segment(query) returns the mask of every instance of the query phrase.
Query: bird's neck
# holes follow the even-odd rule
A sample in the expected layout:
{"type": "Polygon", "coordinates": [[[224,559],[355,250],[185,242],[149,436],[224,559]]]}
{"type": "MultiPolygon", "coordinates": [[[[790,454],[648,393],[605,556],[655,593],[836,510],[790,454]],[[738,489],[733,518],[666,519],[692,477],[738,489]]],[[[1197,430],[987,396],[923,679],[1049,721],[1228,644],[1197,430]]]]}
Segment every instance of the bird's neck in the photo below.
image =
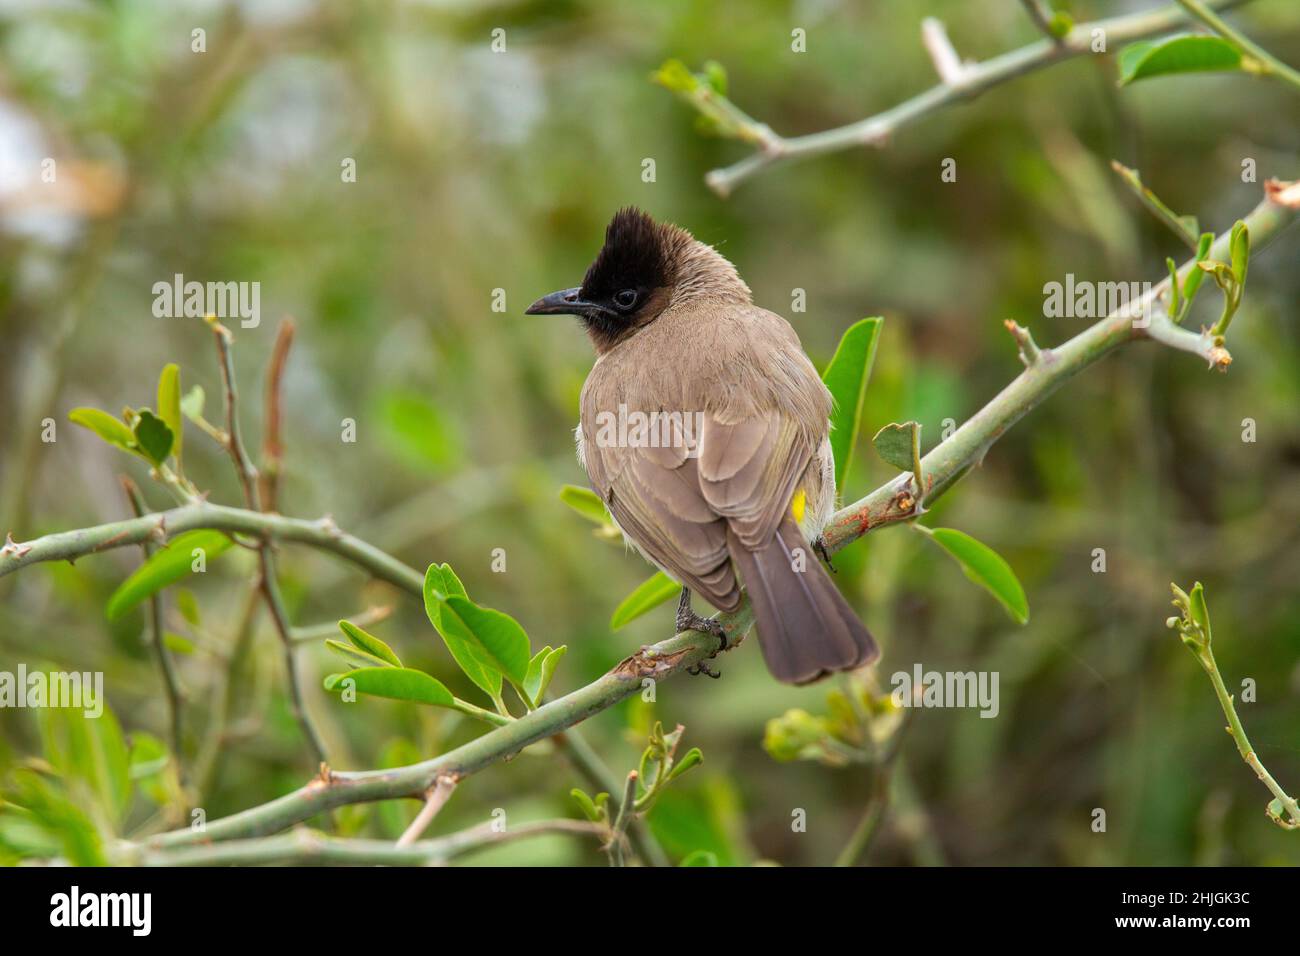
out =
{"type": "Polygon", "coordinates": [[[674,307],[690,302],[704,300],[719,302],[732,302],[749,303],[753,300],[751,290],[739,276],[733,264],[712,247],[698,241],[682,230],[678,230],[668,238],[670,249],[668,260],[673,263],[672,291],[669,305],[674,307]]]}

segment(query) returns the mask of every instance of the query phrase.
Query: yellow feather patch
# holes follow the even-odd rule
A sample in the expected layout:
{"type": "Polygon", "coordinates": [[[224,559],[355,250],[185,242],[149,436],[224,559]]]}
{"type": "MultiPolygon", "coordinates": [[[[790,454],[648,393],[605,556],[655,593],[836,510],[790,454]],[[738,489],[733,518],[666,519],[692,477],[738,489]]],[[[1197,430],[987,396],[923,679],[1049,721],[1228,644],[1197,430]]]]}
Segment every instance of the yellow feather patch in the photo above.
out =
{"type": "Polygon", "coordinates": [[[792,499],[791,510],[792,515],[797,523],[801,524],[804,519],[807,500],[806,490],[800,487],[795,493],[792,499]]]}

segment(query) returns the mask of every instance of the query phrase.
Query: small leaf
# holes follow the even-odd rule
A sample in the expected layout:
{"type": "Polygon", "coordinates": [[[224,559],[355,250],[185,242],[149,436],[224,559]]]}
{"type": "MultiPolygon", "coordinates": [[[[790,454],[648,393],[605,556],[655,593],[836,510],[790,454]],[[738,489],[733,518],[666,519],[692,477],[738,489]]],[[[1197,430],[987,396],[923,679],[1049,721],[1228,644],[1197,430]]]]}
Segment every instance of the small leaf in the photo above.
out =
{"type": "Polygon", "coordinates": [[[566,484],[561,488],[560,499],[571,508],[583,517],[595,524],[603,526],[612,525],[612,521],[606,508],[601,500],[594,492],[587,488],[566,484]]]}
{"type": "Polygon", "coordinates": [[[1200,582],[1196,582],[1189,596],[1188,604],[1189,616],[1200,628],[1206,644],[1210,644],[1212,640],[1212,630],[1203,588],[1200,582]]]}
{"type": "Polygon", "coordinates": [[[718,867],[719,863],[718,858],[716,853],[710,851],[697,849],[685,856],[678,865],[680,867],[718,867]]]}
{"type": "Polygon", "coordinates": [[[138,409],[138,417],[134,426],[134,438],[146,458],[156,465],[161,465],[172,451],[174,436],[171,430],[163,420],[154,415],[149,408],[138,409]]]}
{"type": "Polygon", "coordinates": [[[343,689],[343,681],[350,679],[355,681],[356,690],[367,695],[444,707],[454,707],[455,699],[451,693],[440,681],[422,671],[407,668],[389,667],[371,667],[353,670],[343,674],[333,674],[326,677],[323,683],[325,690],[339,692],[343,689]]]}
{"type": "Polygon", "coordinates": [[[492,662],[479,653],[473,643],[468,643],[458,637],[449,624],[444,624],[444,600],[449,596],[466,596],[462,584],[447,564],[439,566],[430,564],[426,572],[423,593],[426,614],[442,638],[457,664],[470,680],[484,691],[495,701],[500,699],[502,679],[501,671],[493,666],[492,662]]]}
{"type": "Polygon", "coordinates": [[[1232,229],[1230,236],[1230,261],[1233,274],[1239,286],[1245,286],[1250,247],[1249,229],[1243,221],[1238,220],[1232,229]]]}
{"type": "Polygon", "coordinates": [[[99,409],[84,407],[71,410],[68,418],[73,422],[92,431],[103,440],[132,454],[139,454],[135,438],[130,429],[121,421],[110,414],[99,409]]]}
{"type": "Polygon", "coordinates": [[[544,647],[530,660],[526,677],[523,683],[523,690],[535,706],[539,706],[550,683],[560,660],[567,651],[566,645],[552,650],[549,645],[544,647]]]}
{"type": "Polygon", "coordinates": [[[189,655],[193,653],[195,649],[194,643],[190,640],[181,635],[170,631],[166,631],[163,636],[163,642],[165,647],[172,652],[180,654],[189,655]]]}
{"type": "Polygon", "coordinates": [[[668,781],[672,781],[684,774],[703,761],[703,755],[699,748],[692,748],[675,764],[668,776],[668,781]]]}
{"type": "Polygon", "coordinates": [[[38,711],[38,721],[46,758],[66,779],[76,778],[87,784],[110,823],[115,827],[124,814],[130,795],[129,753],[121,728],[111,710],[106,705],[97,717],[88,716],[83,709],[67,708],[44,708],[38,711]]]}
{"type": "Polygon", "coordinates": [[[697,79],[691,71],[682,61],[675,59],[669,59],[650,77],[654,82],[676,93],[688,94],[694,91],[699,84],[697,79]]]}
{"type": "Polygon", "coordinates": [[[918,526],[937,544],[958,561],[967,577],[984,588],[1001,602],[1013,619],[1022,624],[1029,620],[1029,608],[1024,591],[1014,572],[1006,561],[992,549],[963,532],[948,528],[925,528],[918,526]]]}
{"type": "Polygon", "coordinates": [[[617,631],[640,616],[680,595],[682,587],[662,572],[658,572],[641,584],[618,605],[611,618],[610,625],[612,630],[617,631]]]}
{"type": "Polygon", "coordinates": [[[353,668],[379,668],[395,666],[382,658],[373,655],[349,643],[333,639],[326,639],[325,643],[327,648],[343,658],[353,668]]]}
{"type": "Polygon", "coordinates": [[[574,788],[570,792],[584,814],[592,823],[599,822],[604,818],[603,807],[608,794],[603,793],[598,795],[595,801],[584,791],[578,788],[574,788]]]}
{"type": "Polygon", "coordinates": [[[403,667],[401,661],[388,645],[378,638],[370,634],[349,621],[341,620],[338,625],[355,647],[395,667],[403,667]]]}
{"type": "Polygon", "coordinates": [[[1240,70],[1242,65],[1241,53],[1234,45],[1219,37],[1200,34],[1183,34],[1156,41],[1138,41],[1127,46],[1119,53],[1120,85],[1126,85],[1138,80],[1157,76],[1191,72],[1240,70]]]}
{"type": "Polygon", "coordinates": [[[921,425],[910,421],[900,425],[892,423],[883,427],[872,439],[872,443],[882,460],[901,471],[912,472],[914,465],[914,448],[919,445],[919,434],[921,425]]]}
{"type": "Polygon", "coordinates": [[[174,594],[177,607],[186,622],[196,629],[201,623],[201,617],[197,600],[193,592],[186,588],[178,588],[174,594]]]}
{"type": "Polygon", "coordinates": [[[875,355],[883,319],[879,317],[863,318],[845,331],[822,378],[834,400],[830,436],[835,465],[837,488],[843,489],[858,439],[866,391],[875,355]]]}
{"type": "Polygon", "coordinates": [[[725,69],[718,61],[709,60],[704,63],[702,76],[715,93],[725,97],[727,93],[728,81],[725,69]]]}
{"type": "Polygon", "coordinates": [[[183,415],[192,421],[201,418],[205,403],[205,393],[202,387],[196,384],[180,399],[180,408],[183,415]]]}
{"type": "Polygon", "coordinates": [[[173,436],[172,452],[176,458],[178,465],[181,461],[183,436],[180,406],[180,392],[179,369],[175,363],[170,363],[164,367],[160,376],[157,392],[158,415],[171,432],[173,436]]]}
{"type": "Polygon", "coordinates": [[[205,551],[206,560],[210,560],[230,548],[233,543],[225,534],[211,530],[199,530],[181,534],[151,556],[113,592],[107,603],[106,612],[109,619],[114,620],[122,616],[125,612],[153,594],[191,573],[194,549],[205,551]]]}

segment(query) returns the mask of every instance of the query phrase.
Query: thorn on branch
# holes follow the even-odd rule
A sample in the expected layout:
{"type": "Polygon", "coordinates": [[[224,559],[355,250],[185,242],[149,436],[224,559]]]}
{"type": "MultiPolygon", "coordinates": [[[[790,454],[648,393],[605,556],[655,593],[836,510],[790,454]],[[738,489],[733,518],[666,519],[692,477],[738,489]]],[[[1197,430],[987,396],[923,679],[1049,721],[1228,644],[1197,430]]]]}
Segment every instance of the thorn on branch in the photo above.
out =
{"type": "Polygon", "coordinates": [[[927,17],[921,23],[922,41],[929,55],[941,80],[953,89],[963,89],[968,85],[970,69],[974,64],[972,60],[963,62],[948,37],[943,23],[935,17],[927,17]]]}
{"type": "Polygon", "coordinates": [[[1043,361],[1043,354],[1034,341],[1031,334],[1027,328],[1020,325],[1013,320],[1009,319],[1004,321],[1004,326],[1016,341],[1019,347],[1019,357],[1026,368],[1031,368],[1043,361]]]}
{"type": "Polygon", "coordinates": [[[7,532],[4,546],[0,550],[0,555],[12,555],[13,557],[20,558],[24,556],[32,550],[31,546],[24,545],[13,541],[12,532],[7,532]]]}

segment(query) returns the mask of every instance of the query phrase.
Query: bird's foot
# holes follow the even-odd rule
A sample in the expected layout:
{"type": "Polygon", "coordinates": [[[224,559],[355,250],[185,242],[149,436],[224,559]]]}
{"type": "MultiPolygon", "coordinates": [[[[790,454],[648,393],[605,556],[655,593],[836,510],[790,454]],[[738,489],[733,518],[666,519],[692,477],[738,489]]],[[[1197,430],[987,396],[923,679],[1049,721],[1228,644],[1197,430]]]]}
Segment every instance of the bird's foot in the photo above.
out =
{"type": "Polygon", "coordinates": [[[819,534],[812,543],[813,548],[824,562],[831,573],[838,573],[832,562],[823,536],[819,534]]]}
{"type": "MultiPolygon", "coordinates": [[[[714,657],[728,648],[728,639],[726,631],[722,624],[715,619],[702,617],[693,610],[690,603],[690,590],[684,587],[676,614],[675,625],[678,633],[689,630],[712,635],[718,638],[719,646],[710,657],[714,657]]],[[[720,676],[706,670],[702,671],[715,677],[720,676]]]]}

